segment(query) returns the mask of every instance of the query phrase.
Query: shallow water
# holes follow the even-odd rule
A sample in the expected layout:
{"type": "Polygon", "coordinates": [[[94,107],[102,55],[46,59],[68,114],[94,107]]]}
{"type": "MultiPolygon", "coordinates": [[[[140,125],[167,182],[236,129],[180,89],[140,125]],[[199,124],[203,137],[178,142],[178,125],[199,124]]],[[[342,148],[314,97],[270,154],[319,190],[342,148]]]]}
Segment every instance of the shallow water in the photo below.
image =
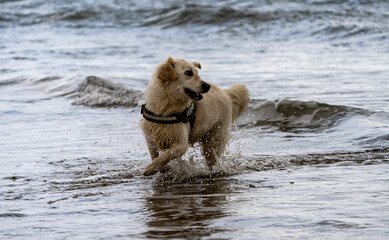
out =
{"type": "Polygon", "coordinates": [[[177,239],[272,239],[297,238],[342,239],[346,238],[383,239],[389,234],[389,176],[389,96],[388,92],[389,60],[389,4],[385,1],[220,1],[216,3],[204,0],[189,4],[183,1],[77,1],[0,1],[0,239],[89,239],[122,238],[139,239],[154,238],[177,239]],[[140,175],[150,159],[139,124],[143,94],[155,66],[169,55],[202,63],[200,75],[204,80],[226,87],[240,81],[248,86],[252,99],[247,110],[232,129],[233,139],[215,171],[208,170],[198,150],[192,148],[181,161],[172,161],[170,172],[146,178],[140,175]]]}

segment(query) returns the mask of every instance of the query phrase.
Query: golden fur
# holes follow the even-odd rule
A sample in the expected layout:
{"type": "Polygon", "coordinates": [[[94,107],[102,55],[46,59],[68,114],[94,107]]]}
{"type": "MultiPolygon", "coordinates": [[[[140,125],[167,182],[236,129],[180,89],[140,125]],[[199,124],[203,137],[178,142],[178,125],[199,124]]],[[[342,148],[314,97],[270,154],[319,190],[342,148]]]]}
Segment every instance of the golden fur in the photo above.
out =
{"type": "Polygon", "coordinates": [[[217,158],[221,156],[229,139],[229,129],[231,125],[247,107],[249,100],[249,94],[247,88],[241,84],[234,84],[230,88],[223,90],[215,85],[206,83],[199,77],[197,69],[201,69],[201,65],[197,62],[189,62],[182,59],[174,59],[170,56],[167,60],[158,66],[150,82],[146,91],[146,108],[158,115],[167,116],[171,114],[181,112],[190,106],[191,101],[195,101],[196,109],[195,113],[196,120],[192,130],[189,123],[163,124],[151,122],[145,119],[141,119],[141,126],[151,155],[152,161],[146,168],[143,175],[152,175],[163,169],[171,160],[178,158],[185,154],[189,146],[196,142],[200,142],[202,148],[202,152],[207,162],[210,167],[216,164],[217,158]],[[189,89],[203,97],[201,100],[196,100],[185,92],[185,89],[189,89]]]}

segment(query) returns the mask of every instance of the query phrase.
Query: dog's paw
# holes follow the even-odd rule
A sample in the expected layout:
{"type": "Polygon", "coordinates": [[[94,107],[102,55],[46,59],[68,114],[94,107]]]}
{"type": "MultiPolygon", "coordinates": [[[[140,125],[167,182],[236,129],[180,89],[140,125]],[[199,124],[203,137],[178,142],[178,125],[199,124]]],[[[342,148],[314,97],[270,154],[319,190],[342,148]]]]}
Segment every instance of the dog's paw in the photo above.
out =
{"type": "Polygon", "coordinates": [[[153,165],[154,164],[149,164],[146,168],[143,173],[144,176],[148,176],[156,174],[156,173],[160,170],[153,165]]]}

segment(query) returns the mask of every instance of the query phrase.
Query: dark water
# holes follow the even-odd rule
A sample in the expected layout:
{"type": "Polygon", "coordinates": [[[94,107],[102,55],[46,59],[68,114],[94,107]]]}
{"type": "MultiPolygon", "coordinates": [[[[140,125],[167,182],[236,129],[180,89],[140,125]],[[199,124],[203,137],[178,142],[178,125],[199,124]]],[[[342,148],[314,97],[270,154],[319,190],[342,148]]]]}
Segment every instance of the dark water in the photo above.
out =
{"type": "Polygon", "coordinates": [[[389,3],[385,1],[216,1],[202,0],[194,2],[180,1],[56,1],[27,0],[23,1],[0,1],[0,239],[104,239],[109,238],[150,239],[343,239],[352,237],[359,239],[385,239],[389,234],[389,40],[389,3]],[[169,55],[201,62],[203,69],[199,72],[203,80],[225,87],[237,82],[247,85],[252,99],[248,109],[232,129],[233,138],[217,169],[209,172],[198,150],[192,148],[181,161],[172,161],[170,172],[147,178],[140,175],[150,160],[139,124],[143,93],[156,65],[169,55]]]}

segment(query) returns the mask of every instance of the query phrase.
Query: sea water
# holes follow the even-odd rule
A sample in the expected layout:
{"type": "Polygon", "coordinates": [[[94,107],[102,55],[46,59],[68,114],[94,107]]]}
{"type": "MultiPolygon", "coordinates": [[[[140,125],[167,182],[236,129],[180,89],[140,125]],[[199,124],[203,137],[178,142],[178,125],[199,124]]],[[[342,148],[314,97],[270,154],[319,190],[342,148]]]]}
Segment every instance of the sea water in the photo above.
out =
{"type": "Polygon", "coordinates": [[[385,239],[389,234],[389,3],[385,1],[329,1],[323,0],[277,1],[167,1],[102,1],[16,0],[0,2],[0,238],[5,239],[230,239],[385,239]],[[232,138],[224,156],[213,171],[208,170],[198,148],[190,149],[181,161],[171,161],[171,172],[143,178],[142,173],[150,158],[139,124],[144,91],[157,64],[169,56],[201,62],[201,79],[225,88],[234,83],[243,83],[249,88],[251,100],[248,108],[231,129],[232,138]]]}

